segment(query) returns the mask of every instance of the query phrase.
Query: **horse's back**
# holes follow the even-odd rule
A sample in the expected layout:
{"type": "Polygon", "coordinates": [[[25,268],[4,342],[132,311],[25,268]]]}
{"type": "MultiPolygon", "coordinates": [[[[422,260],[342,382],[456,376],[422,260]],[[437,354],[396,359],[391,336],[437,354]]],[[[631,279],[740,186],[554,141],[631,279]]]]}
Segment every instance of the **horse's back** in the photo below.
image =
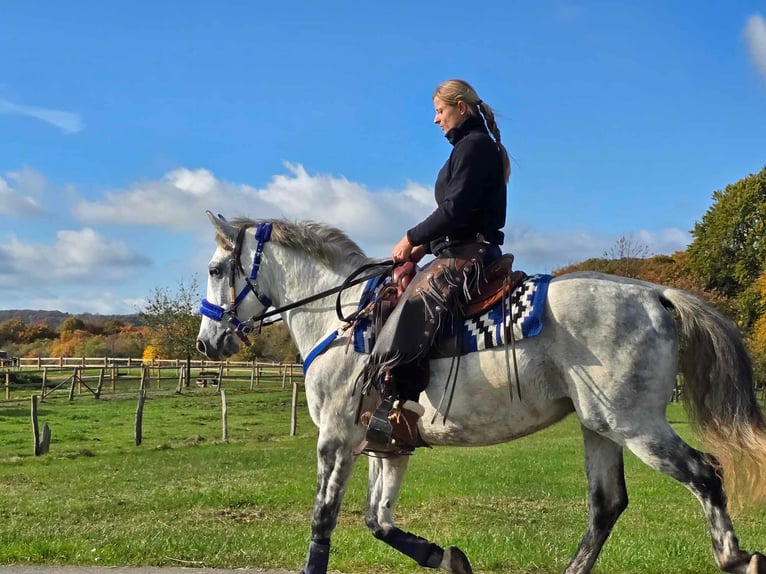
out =
{"type": "Polygon", "coordinates": [[[517,438],[549,426],[575,410],[585,425],[600,431],[620,422],[640,402],[648,417],[663,413],[674,385],[677,349],[675,322],[662,300],[663,287],[622,277],[589,272],[579,272],[556,277],[550,283],[541,333],[515,342],[514,348],[496,348],[463,356],[446,425],[440,415],[449,399],[450,389],[445,390],[451,362],[446,358],[433,363],[431,383],[421,399],[428,411],[424,419],[424,433],[435,444],[489,444],[517,438]],[[515,374],[518,369],[520,398],[515,374]]]}

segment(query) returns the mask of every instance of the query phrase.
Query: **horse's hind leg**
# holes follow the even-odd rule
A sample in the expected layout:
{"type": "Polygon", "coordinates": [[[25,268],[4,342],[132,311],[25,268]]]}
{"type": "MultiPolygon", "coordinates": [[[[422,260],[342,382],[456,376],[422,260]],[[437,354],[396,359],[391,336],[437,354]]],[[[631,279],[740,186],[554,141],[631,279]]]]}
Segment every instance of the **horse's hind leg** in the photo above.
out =
{"type": "Polygon", "coordinates": [[[650,432],[626,439],[626,446],[649,466],[670,476],[684,484],[700,501],[709,523],[709,527],[715,559],[720,569],[733,574],[766,574],[766,561],[761,553],[752,554],[740,549],[727,508],[727,500],[721,480],[710,461],[708,456],[690,447],[676,434],[667,422],[663,422],[650,432]]]}
{"type": "Polygon", "coordinates": [[[365,521],[373,536],[414,560],[423,567],[438,568],[453,574],[472,574],[471,566],[464,554],[459,549],[452,547],[445,549],[419,536],[402,530],[396,526],[393,520],[394,509],[409,460],[409,456],[394,456],[385,458],[370,458],[368,493],[368,507],[365,521]]]}
{"type": "Polygon", "coordinates": [[[625,485],[622,447],[610,440],[582,426],[584,441],[586,474],[588,482],[590,515],[588,528],[573,559],[566,570],[566,574],[585,574],[590,572],[615,523],[628,504],[628,498],[625,485]]]}

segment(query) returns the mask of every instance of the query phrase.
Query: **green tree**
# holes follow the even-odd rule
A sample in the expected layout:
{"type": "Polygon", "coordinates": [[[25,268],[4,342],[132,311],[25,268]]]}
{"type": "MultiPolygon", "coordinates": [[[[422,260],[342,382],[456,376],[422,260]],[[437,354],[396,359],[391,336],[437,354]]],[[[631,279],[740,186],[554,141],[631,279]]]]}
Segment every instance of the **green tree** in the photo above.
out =
{"type": "Polygon", "coordinates": [[[59,334],[70,333],[72,332],[85,330],[85,324],[80,318],[72,316],[62,321],[58,328],[59,334]]]}
{"type": "Polygon", "coordinates": [[[158,350],[160,358],[171,359],[184,358],[188,355],[196,355],[196,339],[199,329],[200,317],[198,312],[199,300],[199,287],[197,279],[193,278],[187,286],[182,280],[177,291],[173,294],[166,288],[157,288],[150,294],[140,315],[143,322],[150,330],[150,341],[158,350]]]}
{"type": "Polygon", "coordinates": [[[766,166],[757,174],[752,174],[721,190],[716,190],[712,197],[714,202],[700,221],[696,223],[692,232],[694,239],[688,249],[690,265],[706,282],[708,287],[720,290],[725,296],[736,297],[752,285],[763,269],[766,256],[766,166]]]}

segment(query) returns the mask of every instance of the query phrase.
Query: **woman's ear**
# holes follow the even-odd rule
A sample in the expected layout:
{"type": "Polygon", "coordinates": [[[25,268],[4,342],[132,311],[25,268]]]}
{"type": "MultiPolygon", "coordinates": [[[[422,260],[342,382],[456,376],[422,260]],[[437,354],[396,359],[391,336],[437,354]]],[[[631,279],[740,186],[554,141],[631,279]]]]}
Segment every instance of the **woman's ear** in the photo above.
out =
{"type": "Polygon", "coordinates": [[[460,115],[462,116],[466,114],[468,110],[468,107],[464,101],[460,100],[457,103],[457,108],[460,115]]]}

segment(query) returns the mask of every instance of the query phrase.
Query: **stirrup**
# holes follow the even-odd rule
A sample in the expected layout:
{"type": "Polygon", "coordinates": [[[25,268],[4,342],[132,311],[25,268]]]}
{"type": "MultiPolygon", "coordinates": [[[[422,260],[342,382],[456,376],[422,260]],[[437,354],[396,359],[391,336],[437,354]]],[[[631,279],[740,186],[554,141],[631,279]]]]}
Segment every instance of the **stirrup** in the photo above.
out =
{"type": "Polygon", "coordinates": [[[368,442],[384,445],[390,444],[393,430],[393,426],[388,416],[393,408],[394,397],[386,397],[372,414],[367,425],[367,429],[366,438],[368,442]]]}

